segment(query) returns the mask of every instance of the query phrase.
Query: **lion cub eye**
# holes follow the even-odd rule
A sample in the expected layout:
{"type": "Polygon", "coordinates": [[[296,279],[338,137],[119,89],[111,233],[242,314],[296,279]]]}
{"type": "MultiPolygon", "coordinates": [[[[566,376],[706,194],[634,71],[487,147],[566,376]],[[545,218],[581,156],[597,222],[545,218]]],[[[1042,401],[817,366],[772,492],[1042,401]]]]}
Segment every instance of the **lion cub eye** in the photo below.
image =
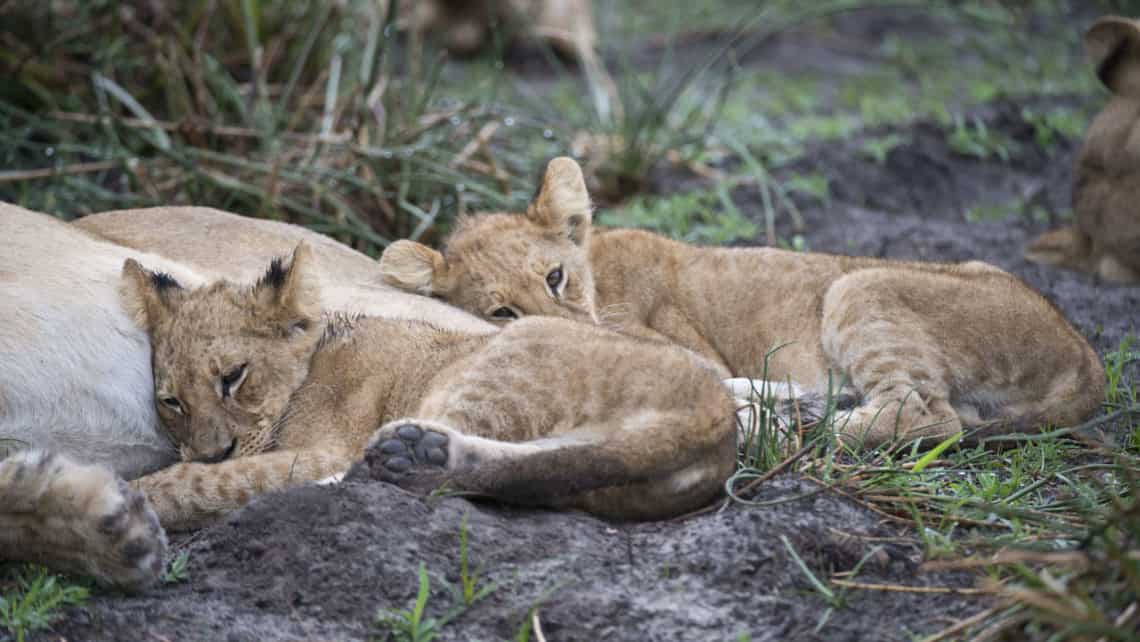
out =
{"type": "Polygon", "coordinates": [[[511,308],[503,306],[495,309],[492,313],[493,317],[501,319],[517,319],[518,315],[511,308]]]}
{"type": "Polygon", "coordinates": [[[232,396],[240,386],[244,380],[247,370],[247,364],[243,364],[233,367],[223,375],[221,381],[221,390],[223,398],[232,396]]]}
{"type": "Polygon", "coordinates": [[[162,405],[179,414],[183,414],[184,410],[180,401],[175,397],[161,397],[159,400],[162,405]]]}
{"type": "Polygon", "coordinates": [[[552,293],[557,294],[564,281],[564,273],[561,266],[557,266],[547,274],[545,280],[552,293]]]}

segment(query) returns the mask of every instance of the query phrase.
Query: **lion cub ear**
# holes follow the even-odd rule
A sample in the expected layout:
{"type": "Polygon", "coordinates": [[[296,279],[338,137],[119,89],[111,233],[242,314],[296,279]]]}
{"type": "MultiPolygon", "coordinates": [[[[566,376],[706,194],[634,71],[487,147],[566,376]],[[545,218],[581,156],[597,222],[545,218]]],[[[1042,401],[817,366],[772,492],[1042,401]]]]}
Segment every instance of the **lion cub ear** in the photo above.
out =
{"type": "Polygon", "coordinates": [[[164,318],[172,313],[175,300],[183,291],[183,287],[167,273],[151,271],[144,268],[135,259],[127,259],[124,263],[121,273],[123,281],[119,290],[127,312],[139,327],[149,332],[164,318]]]}
{"type": "Polygon", "coordinates": [[[1101,82],[1116,95],[1140,98],[1140,24],[1131,19],[1115,16],[1108,16],[1098,19],[1086,33],[1084,37],[1084,49],[1096,68],[1096,73],[1101,82]]]}
{"type": "Polygon", "coordinates": [[[382,254],[379,261],[379,266],[382,282],[405,291],[429,296],[446,294],[449,289],[449,266],[441,253],[420,243],[407,240],[399,240],[389,245],[382,254]]]}
{"type": "Polygon", "coordinates": [[[277,327],[286,335],[298,332],[304,332],[315,325],[321,315],[319,282],[313,264],[314,258],[310,246],[304,242],[300,242],[289,259],[275,258],[252,290],[256,304],[277,327]]]}
{"type": "Polygon", "coordinates": [[[537,195],[527,208],[526,216],[535,223],[541,226],[554,229],[579,245],[584,245],[588,239],[591,222],[591,204],[581,169],[574,159],[566,157],[558,157],[549,162],[537,195]]]}

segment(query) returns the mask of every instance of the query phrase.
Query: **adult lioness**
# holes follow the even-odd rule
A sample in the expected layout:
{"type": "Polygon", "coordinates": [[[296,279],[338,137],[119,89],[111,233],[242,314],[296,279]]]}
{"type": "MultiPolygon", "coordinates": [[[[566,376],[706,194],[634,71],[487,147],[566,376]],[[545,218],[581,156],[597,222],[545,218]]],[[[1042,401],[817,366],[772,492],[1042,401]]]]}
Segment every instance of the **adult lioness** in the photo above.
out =
{"type": "Polygon", "coordinates": [[[455,332],[425,322],[322,314],[310,249],[301,244],[287,263],[277,260],[254,286],[221,281],[193,289],[184,288],[168,275],[147,270],[131,259],[124,266],[124,293],[137,321],[148,330],[154,349],[155,391],[161,418],[188,460],[137,480],[167,528],[194,526],[245,503],[253,495],[345,471],[371,442],[368,458],[373,475],[419,488],[434,488],[441,483],[509,501],[581,508],[604,516],[632,519],[674,515],[708,501],[731,471],[735,460],[735,409],[729,394],[703,359],[684,349],[633,340],[601,328],[555,319],[532,319],[487,336],[455,332]]]}
{"type": "Polygon", "coordinates": [[[1076,219],[1073,225],[1043,234],[1026,246],[1025,255],[1030,261],[1097,274],[1105,280],[1128,283],[1140,283],[1140,140],[1134,135],[1140,122],[1140,23],[1132,19],[1110,16],[1099,19],[1084,36],[1084,45],[1101,81],[1114,95],[1089,126],[1077,160],[1073,204],[1076,219]]]}
{"type": "Polygon", "coordinates": [[[500,323],[533,314],[620,322],[624,331],[667,339],[698,352],[732,376],[787,381],[818,392],[827,391],[830,373],[847,381],[864,398],[839,427],[840,434],[872,446],[896,437],[951,435],[964,428],[987,426],[993,431],[1045,423],[1070,424],[1095,412],[1103,397],[1104,371],[1095,352],[1054,308],[1015,277],[985,263],[929,264],[792,252],[766,248],[733,249],[693,247],[638,230],[591,231],[591,208],[579,167],[572,159],[551,160],[539,193],[523,215],[487,215],[461,219],[442,252],[405,240],[390,246],[381,258],[381,269],[388,284],[436,297],[500,323]],[[782,345],[766,362],[766,352],[782,345]]]}
{"type": "Polygon", "coordinates": [[[162,208],[91,216],[76,225],[0,202],[0,301],[0,458],[12,447],[33,446],[0,462],[0,559],[38,559],[128,587],[138,587],[158,577],[165,540],[144,499],[118,482],[114,472],[130,479],[177,461],[179,453],[159,426],[154,404],[150,346],[145,331],[136,325],[119,302],[123,260],[134,257],[190,286],[226,273],[249,274],[248,256],[259,262],[257,274],[274,254],[293,249],[301,237],[313,242],[316,279],[323,284],[321,304],[329,309],[426,320],[457,331],[485,333],[494,327],[455,309],[377,284],[373,260],[303,229],[279,223],[256,221],[204,208],[162,208]],[[137,250],[92,235],[100,230],[137,250]]]}

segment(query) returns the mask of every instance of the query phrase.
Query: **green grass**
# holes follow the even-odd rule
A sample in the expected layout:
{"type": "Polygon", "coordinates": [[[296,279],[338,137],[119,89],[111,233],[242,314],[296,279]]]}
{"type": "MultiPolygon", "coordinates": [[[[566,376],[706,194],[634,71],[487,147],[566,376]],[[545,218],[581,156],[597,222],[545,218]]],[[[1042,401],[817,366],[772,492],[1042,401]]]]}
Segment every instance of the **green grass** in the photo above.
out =
{"type": "Polygon", "coordinates": [[[468,533],[468,522],[466,514],[460,522],[459,537],[459,584],[451,587],[453,605],[438,617],[427,616],[427,607],[430,596],[431,580],[425,564],[421,561],[417,573],[418,587],[412,606],[407,609],[382,609],[377,614],[375,623],[381,634],[396,642],[429,642],[437,637],[446,625],[500,588],[502,583],[482,581],[481,572],[471,570],[469,564],[468,533]]]}
{"type": "Polygon", "coordinates": [[[440,619],[425,616],[428,599],[430,594],[430,581],[425,564],[421,562],[418,569],[418,590],[412,607],[406,610],[383,610],[377,614],[377,626],[387,631],[390,637],[398,642],[429,642],[439,635],[440,619]]]}
{"type": "Polygon", "coordinates": [[[701,244],[721,244],[737,240],[753,238],[757,231],[755,225],[732,204],[731,197],[716,190],[686,192],[666,197],[635,197],[620,208],[603,212],[598,222],[604,226],[644,228],[684,241],[701,244]]]}
{"type": "Polygon", "coordinates": [[[189,574],[187,568],[189,560],[189,554],[184,551],[171,560],[162,578],[163,583],[172,584],[185,582],[189,580],[189,574]]]}
{"type": "MultiPolygon", "coordinates": [[[[1025,437],[1019,441],[997,438],[968,447],[957,447],[958,435],[939,444],[902,443],[868,452],[834,447],[826,435],[841,419],[831,406],[819,425],[830,429],[806,431],[776,411],[776,402],[765,389],[756,392],[760,398],[758,419],[745,433],[736,473],[726,484],[731,499],[757,508],[771,503],[748,499],[750,489],[779,470],[795,470],[872,506],[898,523],[909,523],[927,561],[938,560],[946,567],[976,569],[981,584],[992,586],[1009,601],[971,631],[994,625],[1047,639],[1084,639],[1080,635],[1106,635],[1108,639],[1131,639],[1140,606],[1140,452],[1135,448],[1140,408],[1132,337],[1126,337],[1117,349],[1106,354],[1106,409],[1120,413],[1116,433],[1126,438],[1128,448],[1094,447],[1066,438],[1073,431],[1061,430],[1025,437]]],[[[787,540],[784,546],[824,604],[819,627],[845,606],[844,595],[801,559],[787,540]]],[[[1090,423],[1104,423],[1111,416],[1090,423]]]]}
{"type": "Polygon", "coordinates": [[[951,150],[963,155],[983,159],[994,157],[1004,162],[1008,162],[1018,149],[1017,144],[1002,133],[990,130],[980,118],[967,119],[957,114],[953,119],[952,127],[947,136],[947,142],[951,150]]]}
{"type": "Polygon", "coordinates": [[[84,604],[89,594],[88,587],[75,584],[40,567],[27,565],[21,568],[9,567],[5,569],[0,566],[0,571],[9,571],[0,575],[0,625],[19,642],[23,642],[28,634],[46,629],[63,616],[65,609],[84,604]]]}

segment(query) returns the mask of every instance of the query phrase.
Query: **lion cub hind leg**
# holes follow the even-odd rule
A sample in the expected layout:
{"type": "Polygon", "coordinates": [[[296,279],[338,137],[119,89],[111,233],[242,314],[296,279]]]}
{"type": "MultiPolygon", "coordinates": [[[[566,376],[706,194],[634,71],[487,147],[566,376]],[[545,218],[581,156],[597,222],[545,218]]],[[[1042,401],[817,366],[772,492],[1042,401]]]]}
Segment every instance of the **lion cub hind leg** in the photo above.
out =
{"type": "Polygon", "coordinates": [[[830,367],[843,369],[865,400],[838,429],[845,436],[872,446],[894,438],[929,437],[942,440],[968,427],[971,438],[1046,424],[1066,425],[1094,414],[1103,398],[1104,371],[1094,350],[1055,308],[1018,279],[998,270],[979,271],[966,266],[919,269],[897,267],[860,270],[835,281],[824,297],[821,340],[830,367]]]}
{"type": "Polygon", "coordinates": [[[99,466],[79,464],[66,457],[38,451],[22,451],[0,461],[0,559],[39,562],[59,570],[89,575],[101,583],[129,590],[140,590],[154,583],[161,576],[167,547],[167,540],[156,516],[142,494],[132,490],[109,470],[99,466]]]}
{"type": "Polygon", "coordinates": [[[942,340],[931,332],[925,310],[915,308],[914,299],[921,297],[936,300],[938,306],[955,306],[953,298],[940,297],[936,284],[952,276],[906,273],[898,274],[890,270],[868,269],[849,274],[832,285],[824,299],[822,323],[822,345],[830,366],[845,373],[851,385],[862,395],[862,402],[848,414],[839,413],[835,424],[838,436],[846,442],[867,447],[874,447],[893,440],[923,437],[941,439],[961,431],[962,422],[950,402],[952,390],[945,364],[952,363],[954,356],[947,354],[942,340]]]}
{"type": "Polygon", "coordinates": [[[620,428],[611,425],[581,426],[568,432],[520,443],[505,442],[464,433],[441,422],[421,419],[402,419],[383,426],[373,438],[364,458],[372,477],[423,493],[442,486],[483,495],[514,504],[579,508],[601,516],[622,519],[646,519],[679,514],[702,505],[718,493],[734,462],[735,443],[730,416],[716,418],[723,426],[718,444],[686,443],[686,433],[695,417],[647,411],[625,419],[620,428]]]}

